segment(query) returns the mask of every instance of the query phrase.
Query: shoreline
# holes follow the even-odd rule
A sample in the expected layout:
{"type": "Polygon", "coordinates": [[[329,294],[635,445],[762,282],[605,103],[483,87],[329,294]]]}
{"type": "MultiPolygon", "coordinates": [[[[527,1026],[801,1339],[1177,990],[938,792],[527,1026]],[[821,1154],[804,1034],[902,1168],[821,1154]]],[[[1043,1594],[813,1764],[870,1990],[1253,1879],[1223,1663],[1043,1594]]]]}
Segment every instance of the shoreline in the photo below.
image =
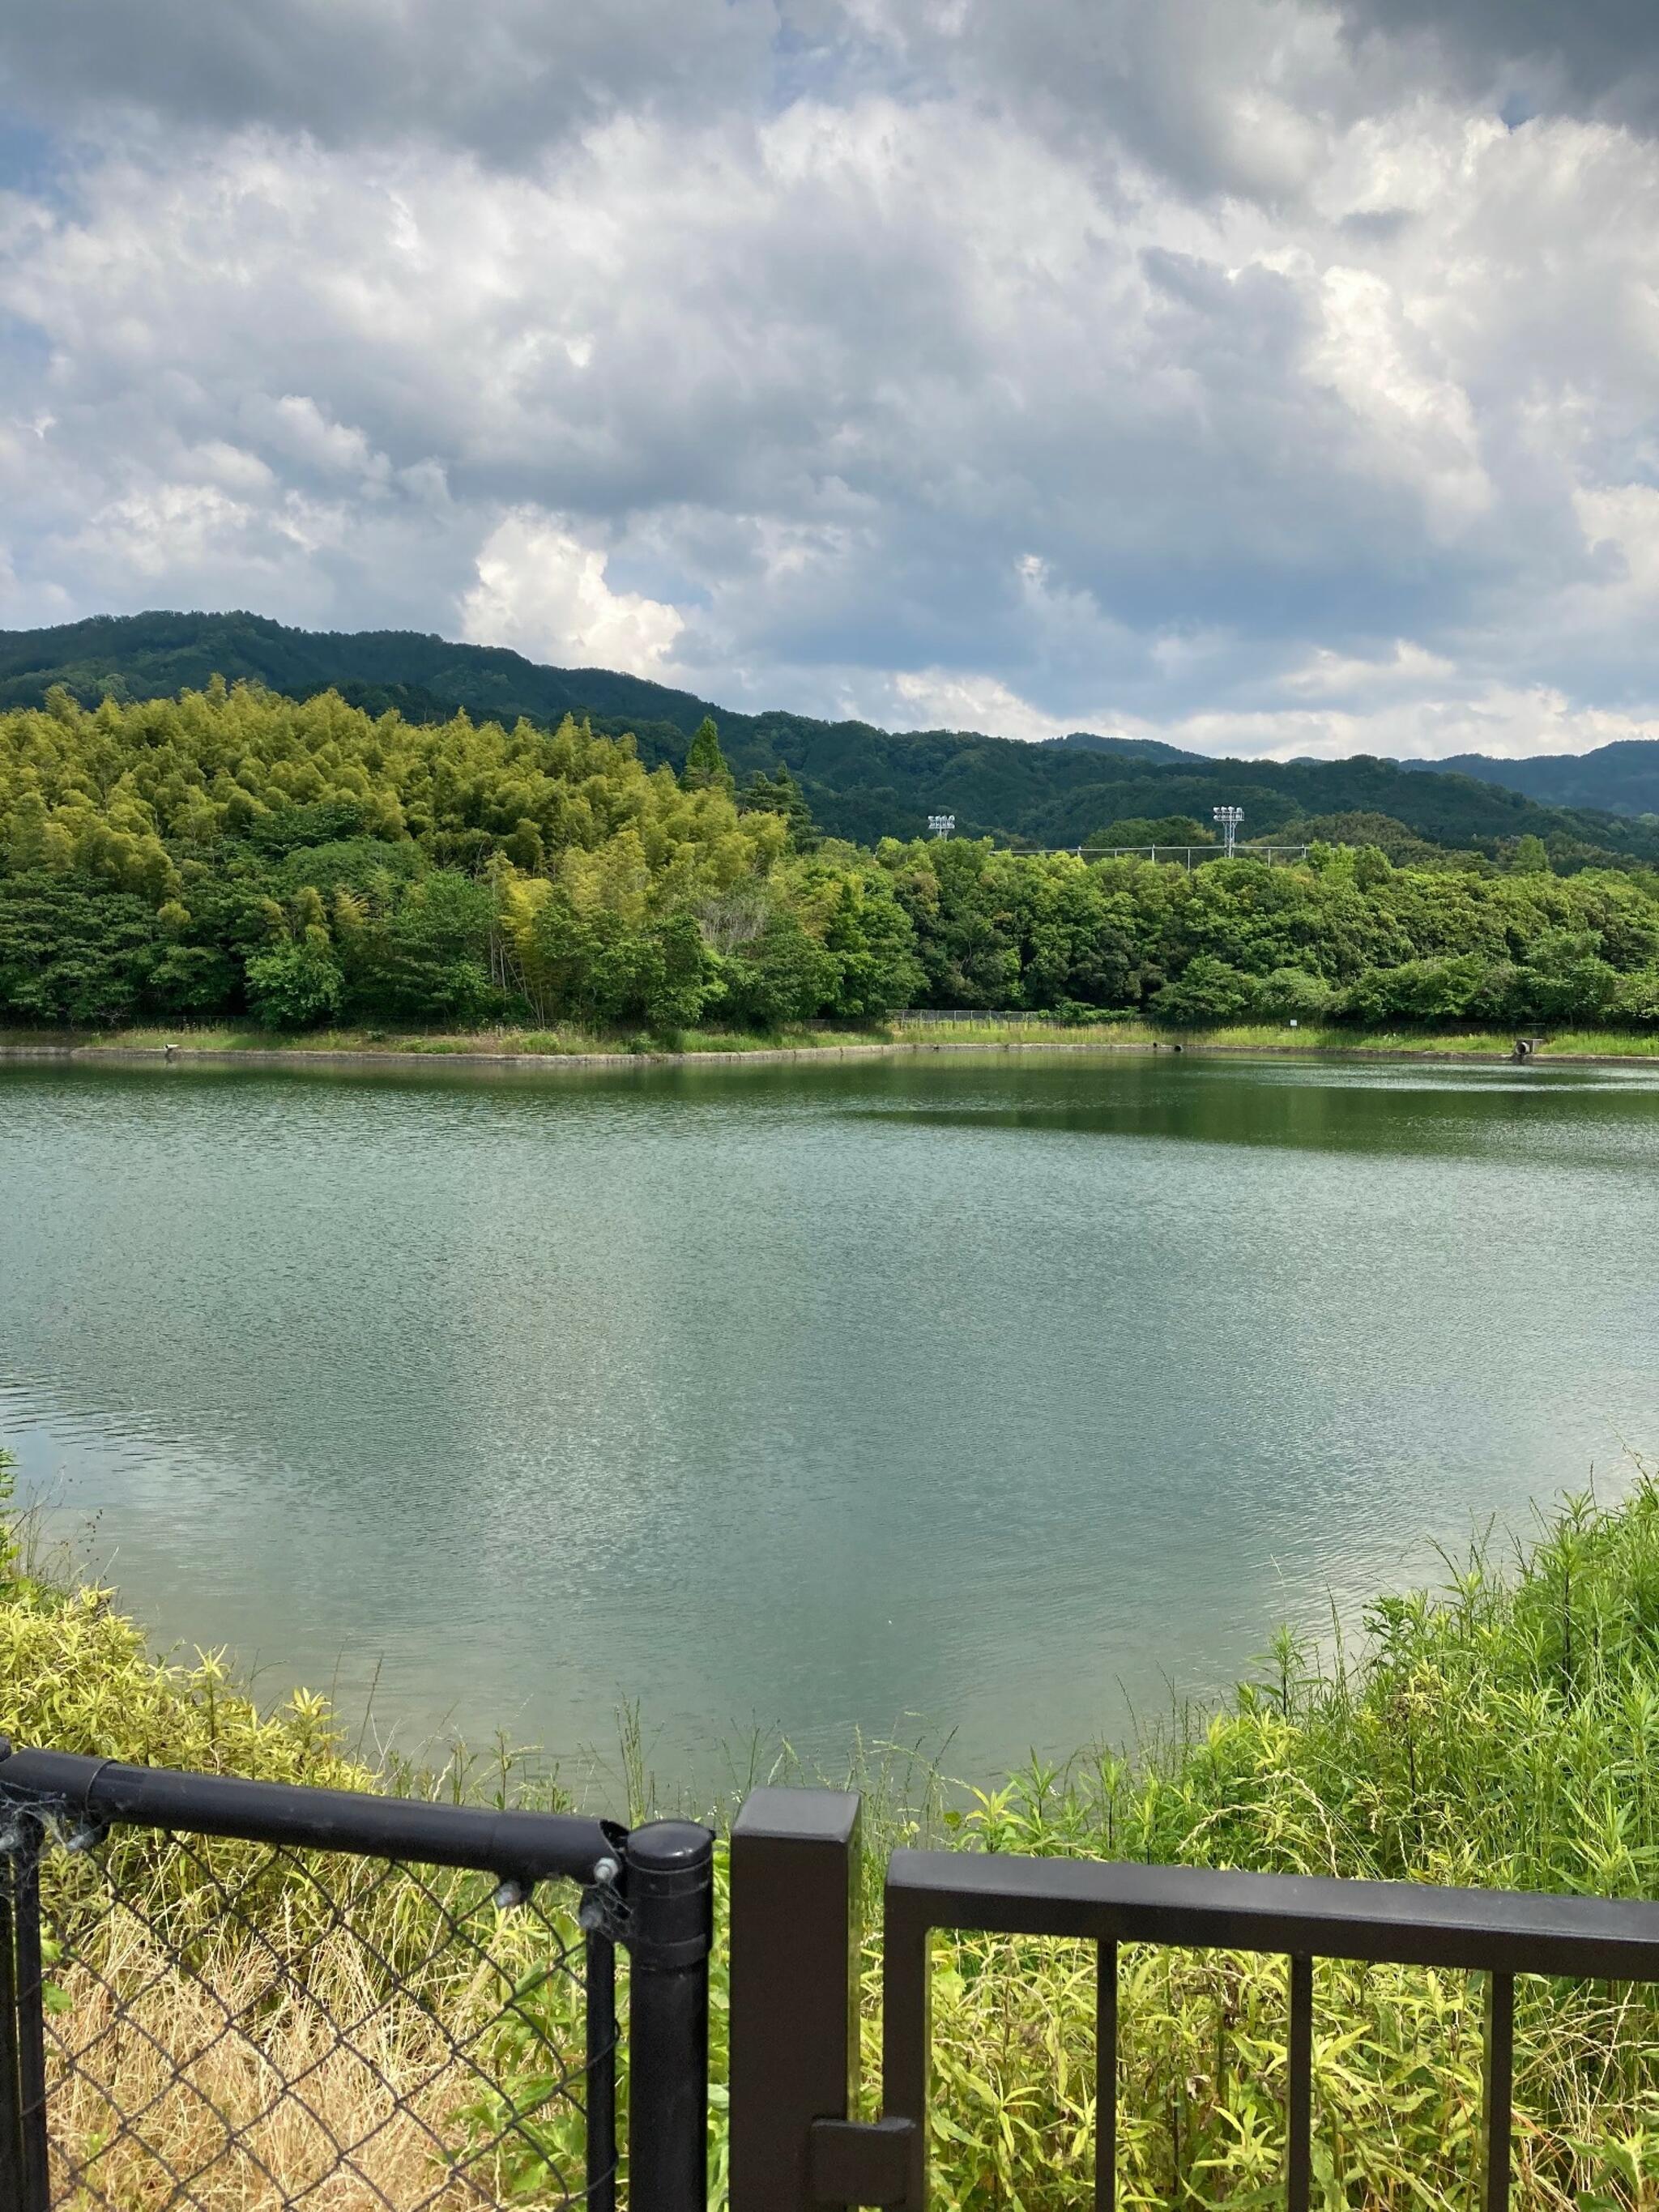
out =
{"type": "Polygon", "coordinates": [[[828,1061],[963,1053],[1158,1054],[1316,1060],[1420,1060],[1446,1064],[1659,1066],[1659,1054],[1540,1051],[1523,1063],[1494,1038],[1491,1051],[1452,1049],[1434,1044],[1302,1044],[1226,1042],[1200,1037],[1164,1040],[997,1038],[981,1040],[890,1038],[862,1043],[686,1051],[644,1050],[550,1052],[425,1049],[418,1046],[343,1047],[104,1044],[97,1042],[0,1042],[0,1063],[70,1062],[137,1065],[284,1067],[307,1066],[377,1068],[414,1065],[491,1068],[600,1069],[828,1061]]]}

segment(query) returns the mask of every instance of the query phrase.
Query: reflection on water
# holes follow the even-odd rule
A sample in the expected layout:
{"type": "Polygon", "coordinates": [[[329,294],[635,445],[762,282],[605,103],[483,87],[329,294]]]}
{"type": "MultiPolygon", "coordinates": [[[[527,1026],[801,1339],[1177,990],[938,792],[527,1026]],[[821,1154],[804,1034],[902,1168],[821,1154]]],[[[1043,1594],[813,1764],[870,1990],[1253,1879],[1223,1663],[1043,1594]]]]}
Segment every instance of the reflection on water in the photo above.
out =
{"type": "Polygon", "coordinates": [[[1589,1475],[1620,1481],[1619,1439],[1651,1440],[1659,1404],[1651,1251],[1659,1221],[1659,1082],[1617,1071],[990,1054],[799,1066],[479,1075],[428,1067],[373,1074],[11,1066],[0,1071],[0,1434],[22,1454],[27,1485],[166,1639],[232,1643],[277,1686],[320,1681],[416,1735],[442,1723],[572,1747],[609,1736],[619,1698],[642,1700],[659,1774],[699,1774],[755,1725],[834,1760],[854,1729],[953,1735],[949,1763],[963,1773],[1122,1729],[1127,1711],[1227,1680],[1285,1612],[1306,1623],[1424,1563],[1422,1547],[1589,1475]]]}

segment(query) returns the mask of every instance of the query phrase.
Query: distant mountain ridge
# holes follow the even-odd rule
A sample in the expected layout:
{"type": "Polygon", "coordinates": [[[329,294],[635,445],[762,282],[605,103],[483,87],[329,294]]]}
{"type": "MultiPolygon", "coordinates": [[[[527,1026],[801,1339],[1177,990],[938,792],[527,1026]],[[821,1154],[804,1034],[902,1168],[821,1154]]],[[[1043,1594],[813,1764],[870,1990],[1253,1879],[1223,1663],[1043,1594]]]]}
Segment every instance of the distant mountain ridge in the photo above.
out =
{"type": "Polygon", "coordinates": [[[1121,757],[1159,762],[1200,762],[1209,757],[1176,747],[1161,740],[1100,734],[1088,732],[1076,732],[1038,741],[1043,746],[1114,754],[1121,757]]]}
{"type": "Polygon", "coordinates": [[[1617,740],[1580,755],[1553,754],[1510,759],[1473,753],[1432,760],[1401,762],[1404,768],[1468,775],[1500,785],[1545,804],[1634,816],[1659,813],[1659,739],[1617,740]]]}
{"type": "MultiPolygon", "coordinates": [[[[1035,744],[957,731],[894,733],[857,720],[832,722],[780,710],[748,714],[622,672],[543,666],[509,649],[460,644],[416,631],[307,632],[248,613],[155,613],[89,619],[34,631],[0,631],[0,707],[40,704],[55,684],[91,705],[107,691],[129,698],[168,696],[218,674],[301,698],[331,686],[368,711],[429,721],[455,713],[554,726],[567,713],[587,715],[606,734],[632,732],[647,763],[679,764],[696,724],[712,714],[738,778],[787,765],[825,830],[863,842],[923,835],[929,813],[953,812],[959,833],[1044,846],[1076,846],[1115,822],[1182,814],[1206,821],[1218,803],[1243,806],[1246,837],[1281,836],[1311,817],[1382,814],[1434,844],[1495,851],[1525,833],[1542,837],[1568,866],[1602,854],[1659,863],[1659,820],[1642,821],[1643,804],[1545,802],[1492,773],[1546,767],[1546,763],[1431,763],[1404,764],[1373,758],[1287,763],[1211,759],[1156,740],[1079,732],[1035,744]]],[[[1602,748],[1604,753],[1648,752],[1641,744],[1602,748]]]]}

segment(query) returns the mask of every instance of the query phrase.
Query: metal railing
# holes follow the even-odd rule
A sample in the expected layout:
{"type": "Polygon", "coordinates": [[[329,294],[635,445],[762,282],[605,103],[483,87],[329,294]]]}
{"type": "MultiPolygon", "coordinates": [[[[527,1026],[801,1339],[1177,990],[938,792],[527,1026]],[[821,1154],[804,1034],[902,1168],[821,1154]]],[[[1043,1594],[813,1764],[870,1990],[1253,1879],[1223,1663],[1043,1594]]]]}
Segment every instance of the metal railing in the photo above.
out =
{"type": "Polygon", "coordinates": [[[1009,851],[1040,856],[1061,854],[1086,860],[1139,858],[1157,862],[1161,857],[1168,865],[1182,864],[1189,873],[1194,866],[1228,858],[1260,860],[1271,866],[1279,861],[1287,865],[1307,857],[1310,845],[1238,842],[1231,852],[1220,841],[1197,846],[1170,845],[1109,846],[1084,843],[1056,848],[1009,846],[1009,851]]]}
{"type": "Polygon", "coordinates": [[[732,1852],[731,2212],[800,2212],[817,2205],[889,2206],[925,2212],[930,2093],[930,1936],[940,1929],[1084,1940],[1097,1946],[1094,2202],[1097,2212],[1115,2212],[1116,2182],[1119,1946],[1136,1943],[1281,1954],[1287,1961],[1289,2018],[1285,2201],[1291,2212],[1308,2212],[1311,2183],[1314,1960],[1334,1960],[1466,1970],[1486,1976],[1480,2197],[1486,2212],[1508,2206],[1510,2191],[1515,1977],[1524,1974],[1643,1983],[1659,1982],[1659,1905],[1644,1903],[963,1851],[896,1850],[888,1864],[883,1933],[883,2118],[858,2121],[857,1984],[851,1968],[860,1948],[859,1801],[852,1793],[767,1790],[751,1796],[733,1830],[732,1852]]]}
{"type": "Polygon", "coordinates": [[[961,1008],[956,1009],[900,1009],[888,1018],[896,1026],[919,1026],[992,1024],[1030,1026],[1077,1026],[1074,1018],[1049,1010],[961,1008]]]}
{"type": "MultiPolygon", "coordinates": [[[[100,2207],[328,2212],[545,2212],[578,2203],[606,2212],[702,2212],[706,2203],[714,1837],[690,1822],[641,1826],[181,1773],[0,1745],[0,2209],[12,2212],[100,2207]],[[628,2007],[617,2005],[616,1949],[628,1955],[628,2007]]],[[[860,2118],[860,1802],[854,1793],[765,1789],[751,1793],[732,1831],[729,1967],[730,2212],[806,2212],[814,2206],[927,2207],[933,1936],[951,1929],[1094,1945],[1094,2206],[1115,2212],[1121,1947],[1154,1945],[1282,1955],[1286,1962],[1284,2202],[1308,2212],[1312,2190],[1316,1960],[1449,1969],[1486,1978],[1480,2194],[1486,2212],[1510,2203],[1516,1976],[1659,1983],[1659,1905],[958,1850],[896,1850],[887,1863],[883,1931],[882,2118],[860,2118]]]]}
{"type": "Polygon", "coordinates": [[[8,2212],[50,2212],[52,2206],[376,2207],[386,2212],[580,2204],[611,2212],[623,2172],[631,2204],[654,2212],[701,2212],[707,2200],[707,2027],[713,1835],[691,1823],[660,1822],[635,1830],[572,1815],[483,1808],[131,1766],[75,1755],[0,1747],[0,2204],[8,2212]],[[619,1945],[629,1957],[627,2033],[619,2033],[615,1965],[619,1945]],[[628,2160],[618,2154],[618,2057],[625,2058],[628,2160]]]}

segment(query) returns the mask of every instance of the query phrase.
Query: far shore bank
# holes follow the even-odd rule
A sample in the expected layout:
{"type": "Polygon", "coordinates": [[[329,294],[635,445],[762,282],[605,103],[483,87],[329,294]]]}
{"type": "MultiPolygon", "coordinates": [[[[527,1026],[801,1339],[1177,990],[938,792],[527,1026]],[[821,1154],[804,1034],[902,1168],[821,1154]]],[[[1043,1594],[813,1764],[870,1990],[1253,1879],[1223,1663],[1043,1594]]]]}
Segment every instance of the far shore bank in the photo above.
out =
{"type": "MultiPolygon", "coordinates": [[[[1012,1020],[1006,1023],[903,1024],[884,1031],[750,1041],[720,1037],[702,1045],[564,1042],[540,1034],[359,1036],[333,1032],[279,1042],[258,1031],[140,1030],[103,1036],[0,1034],[0,1062],[93,1062],[124,1065],[380,1067],[425,1061],[459,1066],[614,1069],[644,1066],[787,1063],[979,1053],[1155,1054],[1515,1063],[1513,1033],[1468,1031],[1441,1035],[1286,1029],[1253,1024],[1208,1032],[1155,1031],[1141,1023],[1076,1028],[1012,1020]]],[[[1528,1063],[1645,1066],[1659,1064],[1659,1036],[1572,1031],[1538,1040],[1528,1063]]]]}

